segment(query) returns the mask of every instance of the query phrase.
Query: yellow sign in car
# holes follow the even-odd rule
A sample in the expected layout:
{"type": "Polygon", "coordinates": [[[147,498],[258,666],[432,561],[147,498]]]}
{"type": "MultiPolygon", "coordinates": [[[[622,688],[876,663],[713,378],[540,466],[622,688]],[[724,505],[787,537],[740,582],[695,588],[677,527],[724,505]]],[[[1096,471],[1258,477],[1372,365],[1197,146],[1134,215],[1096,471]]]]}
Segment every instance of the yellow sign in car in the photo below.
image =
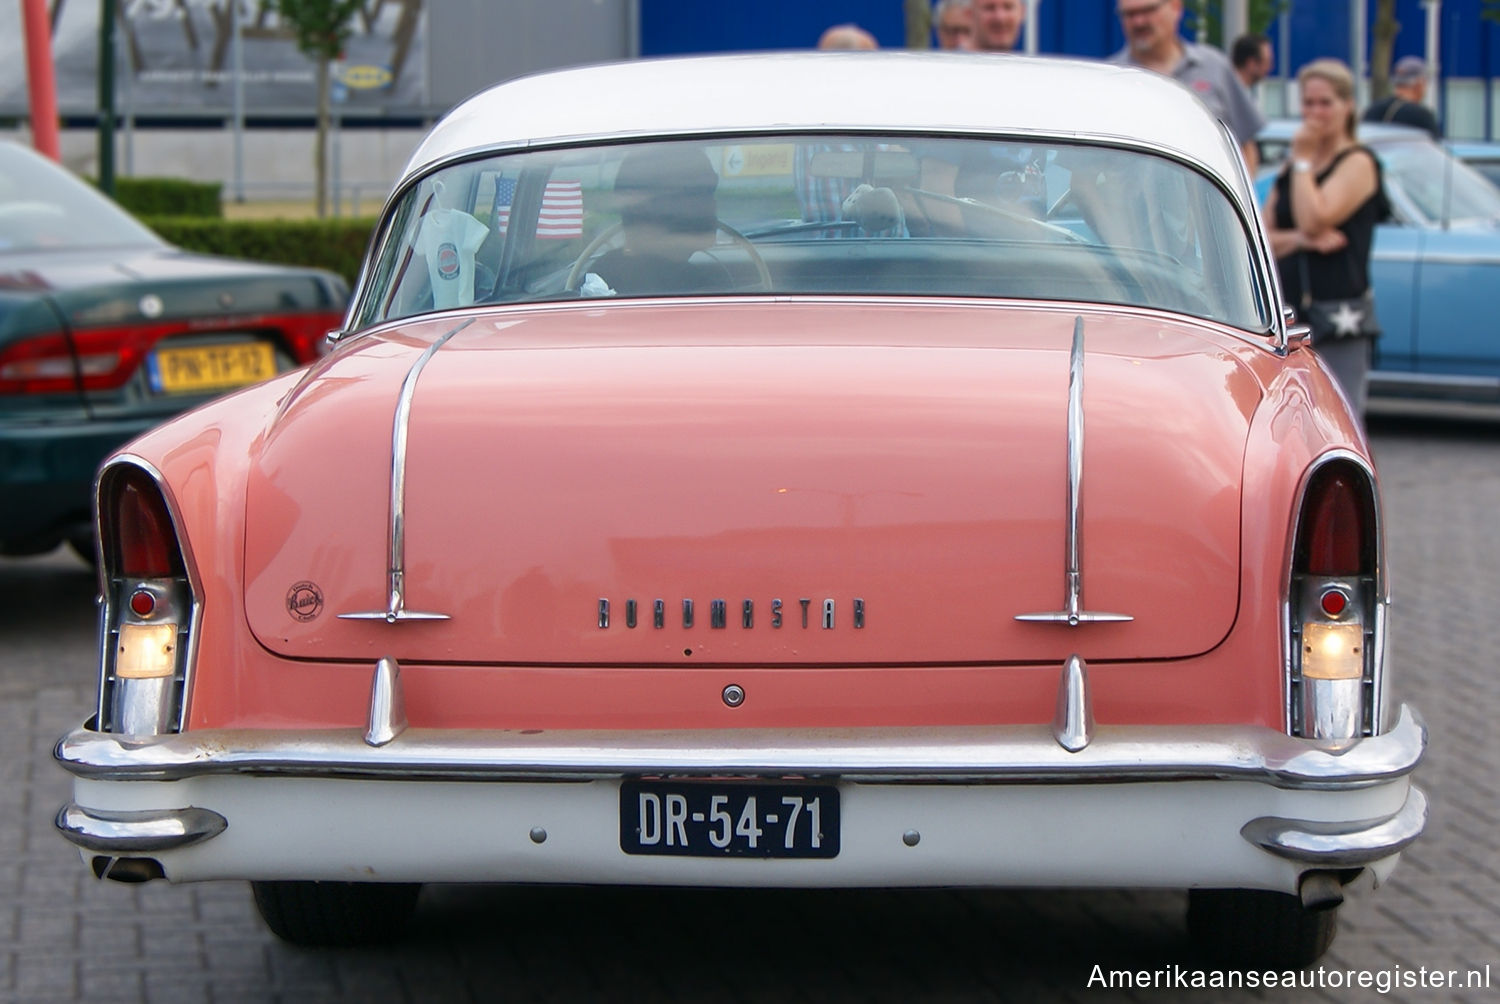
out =
{"type": "Polygon", "coordinates": [[[188,393],[214,391],[251,384],[268,378],[277,372],[273,349],[268,342],[249,341],[245,342],[175,348],[161,346],[155,350],[153,367],[157,388],[163,393],[188,393]]]}

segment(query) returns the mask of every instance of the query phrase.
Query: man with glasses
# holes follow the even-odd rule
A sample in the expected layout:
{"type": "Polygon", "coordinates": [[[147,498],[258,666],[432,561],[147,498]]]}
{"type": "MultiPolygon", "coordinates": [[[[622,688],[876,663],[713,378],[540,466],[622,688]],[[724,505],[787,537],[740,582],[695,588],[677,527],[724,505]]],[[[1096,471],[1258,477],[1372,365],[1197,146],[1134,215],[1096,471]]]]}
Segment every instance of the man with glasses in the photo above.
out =
{"type": "Polygon", "coordinates": [[[933,11],[933,21],[939,49],[953,51],[973,50],[974,46],[974,14],[971,0],[939,0],[933,11]]]}
{"type": "Polygon", "coordinates": [[[1179,27],[1183,12],[1182,0],[1119,0],[1117,9],[1127,41],[1126,47],[1110,58],[1114,62],[1131,64],[1172,77],[1190,88],[1227,127],[1240,144],[1248,168],[1252,175],[1258,165],[1258,155],[1253,140],[1266,121],[1227,58],[1214,47],[1187,42],[1181,37],[1179,27]]]}

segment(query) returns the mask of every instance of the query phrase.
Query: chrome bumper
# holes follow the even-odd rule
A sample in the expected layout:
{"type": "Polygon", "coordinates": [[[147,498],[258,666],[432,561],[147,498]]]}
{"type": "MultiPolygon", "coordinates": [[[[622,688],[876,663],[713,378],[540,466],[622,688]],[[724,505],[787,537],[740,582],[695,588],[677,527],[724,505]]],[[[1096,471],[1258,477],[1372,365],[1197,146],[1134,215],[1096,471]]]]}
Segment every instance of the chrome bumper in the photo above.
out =
{"type": "Polygon", "coordinates": [[[1250,781],[1288,789],[1350,789],[1392,781],[1414,771],[1426,747],[1427,729],[1413,710],[1403,705],[1393,730],[1340,749],[1330,749],[1265,728],[1230,726],[1099,726],[1092,744],[1075,753],[1061,747],[1047,726],[806,730],[718,730],[654,732],[504,732],[409,729],[385,745],[371,747],[358,729],[297,732],[262,730],[210,730],[136,738],[77,729],[58,741],[54,757],[70,772],[82,778],[160,781],[221,774],[432,780],[596,780],[665,773],[683,776],[823,776],[873,783],[1056,784],[1220,779],[1250,781]]]}
{"type": "Polygon", "coordinates": [[[1046,725],[991,728],[581,733],[462,732],[410,729],[383,746],[370,746],[358,729],[305,733],[218,730],[142,738],[75,730],[59,742],[54,755],[80,782],[79,802],[94,803],[103,781],[121,797],[104,805],[70,803],[56,817],[64,837],[90,853],[118,857],[161,855],[200,845],[236,826],[233,808],[207,801],[214,809],[151,801],[124,809],[134,790],[191,802],[192,796],[160,782],[227,783],[236,778],[286,778],[335,785],[362,779],[385,785],[409,780],[499,784],[557,782],[551,798],[565,801],[591,784],[636,776],[815,777],[893,794],[940,786],[976,791],[1072,790],[1089,800],[1081,785],[1137,783],[1153,813],[1172,816],[1172,799],[1163,790],[1203,789],[1204,782],[1224,782],[1283,792],[1283,811],[1245,811],[1226,833],[1296,869],[1363,867],[1392,857],[1419,836],[1427,816],[1426,797],[1405,779],[1423,756],[1427,731],[1415,712],[1403,707],[1392,731],[1335,751],[1267,729],[1236,727],[1100,727],[1087,747],[1073,754],[1060,746],[1046,725]],[[1387,791],[1359,812],[1343,801],[1360,792],[1387,791]]]}
{"type": "Polygon", "coordinates": [[[1362,867],[1404,849],[1420,835],[1426,824],[1428,809],[1427,799],[1421,790],[1413,786],[1400,810],[1389,817],[1338,824],[1310,822],[1273,817],[1260,817],[1245,825],[1240,832],[1249,842],[1285,859],[1326,868],[1362,867]]]}
{"type": "Polygon", "coordinates": [[[196,808],[131,811],[90,810],[71,803],[58,812],[54,823],[65,838],[85,850],[117,855],[149,854],[192,845],[216,836],[227,828],[227,822],[222,815],[207,809],[196,808]]]}

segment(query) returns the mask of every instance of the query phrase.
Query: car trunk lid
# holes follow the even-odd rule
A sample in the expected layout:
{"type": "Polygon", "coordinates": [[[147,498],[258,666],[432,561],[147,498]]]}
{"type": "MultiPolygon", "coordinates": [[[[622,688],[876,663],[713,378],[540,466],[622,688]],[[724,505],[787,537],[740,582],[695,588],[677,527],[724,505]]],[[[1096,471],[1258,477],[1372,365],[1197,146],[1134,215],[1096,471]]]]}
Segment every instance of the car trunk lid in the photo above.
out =
{"type": "Polygon", "coordinates": [[[773,305],[647,305],[495,312],[466,323],[440,319],[360,340],[320,365],[320,379],[289,403],[256,457],[247,493],[246,613],[260,643],[286,657],[528,665],[1054,663],[1079,650],[1092,659],[1179,658],[1212,649],[1231,628],[1238,606],[1240,481],[1244,442],[1261,386],[1229,336],[1141,311],[1089,312],[1085,322],[1080,549],[1083,606],[1133,619],[1074,628],[1016,618],[1064,609],[1068,543],[1068,389],[1074,311],[1017,307],[789,303],[773,305]],[[405,610],[447,618],[389,624],[393,426],[400,388],[423,351],[452,331],[416,376],[405,437],[400,586],[405,610]]]}

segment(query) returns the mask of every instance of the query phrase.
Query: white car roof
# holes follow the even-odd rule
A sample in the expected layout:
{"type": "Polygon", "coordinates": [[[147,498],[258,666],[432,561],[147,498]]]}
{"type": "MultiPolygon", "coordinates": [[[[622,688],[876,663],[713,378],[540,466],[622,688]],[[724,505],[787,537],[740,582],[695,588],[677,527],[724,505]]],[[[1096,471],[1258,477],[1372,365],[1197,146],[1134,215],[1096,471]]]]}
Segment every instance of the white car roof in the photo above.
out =
{"type": "Polygon", "coordinates": [[[483,150],[603,137],[842,130],[1007,133],[1133,141],[1201,163],[1238,192],[1242,190],[1238,148],[1190,90],[1163,76],[1123,65],[1056,58],[974,53],[809,51],[630,61],[549,72],[502,83],[465,100],[438,122],[412,155],[402,180],[439,163],[483,150]]]}

